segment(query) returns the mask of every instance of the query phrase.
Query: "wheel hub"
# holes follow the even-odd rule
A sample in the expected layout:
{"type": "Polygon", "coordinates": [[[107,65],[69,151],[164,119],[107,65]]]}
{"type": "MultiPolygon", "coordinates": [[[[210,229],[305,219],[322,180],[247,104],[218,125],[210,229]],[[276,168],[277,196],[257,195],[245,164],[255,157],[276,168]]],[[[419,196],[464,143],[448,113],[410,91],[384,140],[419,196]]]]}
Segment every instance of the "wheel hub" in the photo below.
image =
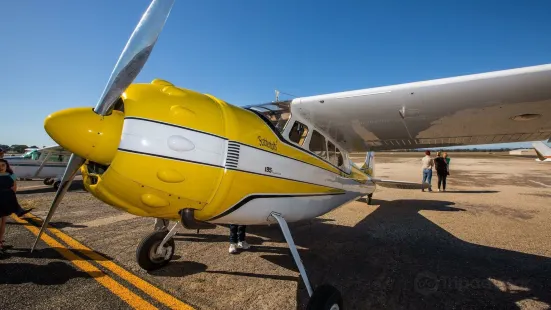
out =
{"type": "Polygon", "coordinates": [[[157,251],[161,242],[162,241],[157,241],[154,246],[150,248],[149,255],[151,260],[156,262],[160,262],[165,260],[169,260],[173,250],[171,246],[168,246],[161,248],[161,255],[157,254],[157,251]]]}

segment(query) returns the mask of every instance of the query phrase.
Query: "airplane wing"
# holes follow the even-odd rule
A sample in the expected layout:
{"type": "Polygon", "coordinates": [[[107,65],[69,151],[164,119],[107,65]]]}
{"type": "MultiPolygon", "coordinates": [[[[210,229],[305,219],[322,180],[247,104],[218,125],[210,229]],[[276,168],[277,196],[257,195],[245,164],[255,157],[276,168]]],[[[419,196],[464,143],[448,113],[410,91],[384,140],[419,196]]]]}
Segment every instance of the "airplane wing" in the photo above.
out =
{"type": "Polygon", "coordinates": [[[291,113],[307,120],[350,152],[359,152],[395,149],[411,149],[435,146],[451,146],[543,140],[551,138],[551,64],[449,78],[337,93],[293,99],[291,103],[291,113]]]}
{"type": "Polygon", "coordinates": [[[64,150],[61,146],[57,145],[52,145],[54,146],[49,146],[42,148],[39,149],[39,151],[64,151],[64,150]]]}

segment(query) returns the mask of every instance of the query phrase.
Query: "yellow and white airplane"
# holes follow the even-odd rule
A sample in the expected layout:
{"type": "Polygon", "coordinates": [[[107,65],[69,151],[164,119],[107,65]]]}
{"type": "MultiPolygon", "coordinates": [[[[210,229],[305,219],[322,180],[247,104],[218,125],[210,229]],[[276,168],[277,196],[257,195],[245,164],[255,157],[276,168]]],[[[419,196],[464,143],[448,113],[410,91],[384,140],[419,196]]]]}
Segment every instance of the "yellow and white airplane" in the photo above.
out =
{"type": "Polygon", "coordinates": [[[173,4],[173,0],[153,0],[127,43],[95,108],[89,107],[71,108],[53,113],[46,118],[44,128],[54,141],[73,153],[62,181],[40,233],[45,229],[77,171],[81,171],[85,186],[90,193],[111,206],[132,214],[157,219],[156,228],[137,248],[137,263],[146,270],[162,267],[173,257],[175,245],[173,237],[180,224],[186,229],[209,229],[221,224],[265,225],[279,223],[310,296],[309,306],[314,309],[342,309],[342,299],[338,290],[327,284],[313,290],[286,223],[315,218],[362,196],[371,196],[377,185],[403,188],[424,188],[426,184],[376,179],[373,174],[374,162],[373,152],[382,150],[543,140],[551,137],[551,65],[547,65],[301,98],[261,105],[241,107],[230,104],[214,96],[179,87],[160,79],[144,84],[131,84],[149,56],[173,4]],[[366,152],[366,161],[360,169],[350,161],[350,152],[366,152]],[[171,229],[168,220],[178,221],[171,229]]]}

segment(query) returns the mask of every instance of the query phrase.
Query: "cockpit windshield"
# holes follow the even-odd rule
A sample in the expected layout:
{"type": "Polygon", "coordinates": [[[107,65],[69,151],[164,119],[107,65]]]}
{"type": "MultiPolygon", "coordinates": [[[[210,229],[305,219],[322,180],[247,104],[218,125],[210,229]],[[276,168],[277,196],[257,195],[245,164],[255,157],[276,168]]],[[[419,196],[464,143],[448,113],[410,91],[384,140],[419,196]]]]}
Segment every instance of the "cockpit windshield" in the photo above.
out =
{"type": "Polygon", "coordinates": [[[279,102],[274,102],[261,105],[255,105],[242,107],[246,109],[252,110],[260,114],[265,118],[281,133],[284,129],[286,124],[290,117],[290,101],[283,101],[279,102]]]}

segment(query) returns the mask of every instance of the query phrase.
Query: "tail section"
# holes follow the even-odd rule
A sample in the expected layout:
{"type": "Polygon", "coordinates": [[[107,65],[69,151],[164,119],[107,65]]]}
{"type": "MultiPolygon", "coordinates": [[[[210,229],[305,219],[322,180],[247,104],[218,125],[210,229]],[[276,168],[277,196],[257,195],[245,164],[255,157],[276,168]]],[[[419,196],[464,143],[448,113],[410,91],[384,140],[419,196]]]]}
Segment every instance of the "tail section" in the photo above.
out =
{"type": "Polygon", "coordinates": [[[539,161],[551,161],[551,148],[539,140],[538,142],[535,142],[532,144],[536,152],[539,161]]]}
{"type": "Polygon", "coordinates": [[[375,158],[375,153],[371,151],[370,151],[366,153],[366,157],[364,163],[360,169],[365,173],[371,177],[374,177],[375,158]]]}

